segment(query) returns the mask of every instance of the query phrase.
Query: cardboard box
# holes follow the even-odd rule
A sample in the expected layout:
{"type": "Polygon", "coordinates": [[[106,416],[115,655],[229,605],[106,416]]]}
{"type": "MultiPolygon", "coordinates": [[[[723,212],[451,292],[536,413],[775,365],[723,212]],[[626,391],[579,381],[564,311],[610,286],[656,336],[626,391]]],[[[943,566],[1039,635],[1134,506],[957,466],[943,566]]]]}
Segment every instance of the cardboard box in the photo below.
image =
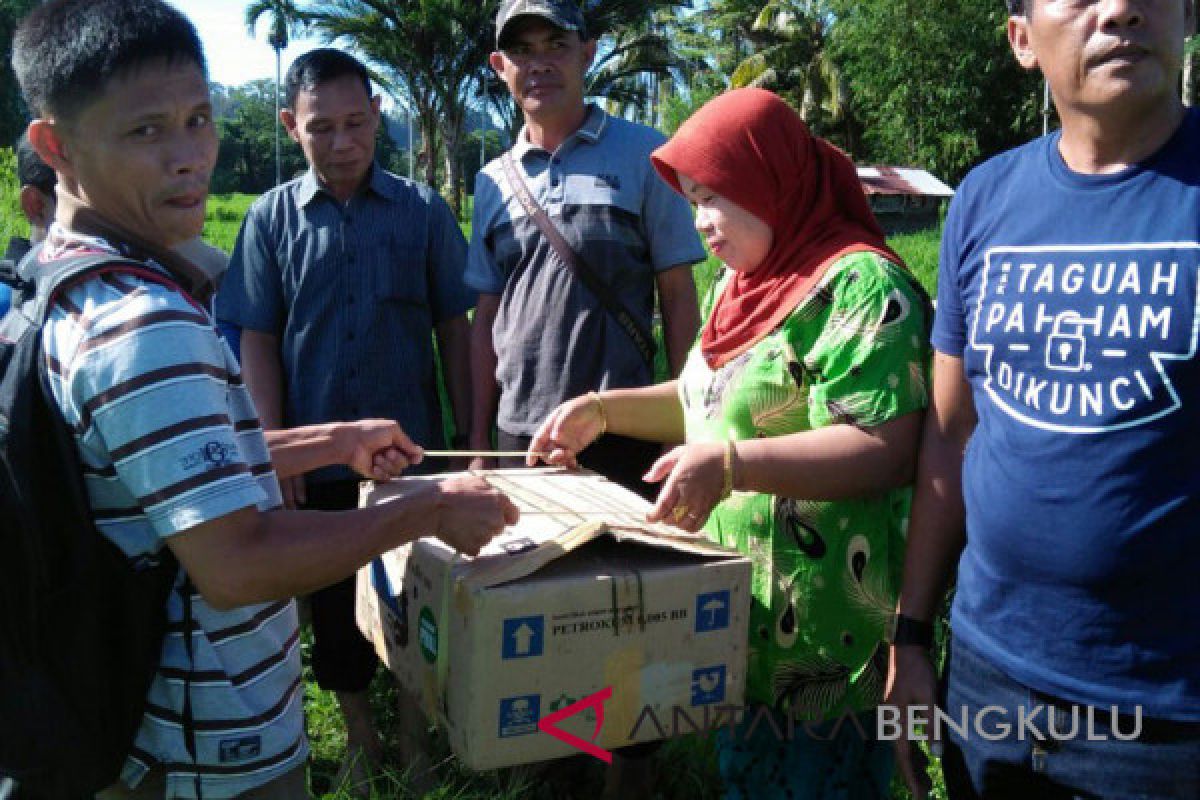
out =
{"type": "MultiPolygon", "coordinates": [[[[515,500],[522,520],[473,559],[457,555],[439,540],[430,537],[384,555],[359,571],[357,621],[384,661],[432,719],[443,727],[456,754],[471,769],[486,769],[575,755],[579,749],[538,728],[538,721],[611,686],[611,695],[554,724],[560,729],[607,750],[668,735],[680,719],[716,720],[718,707],[742,704],[745,684],[751,565],[742,555],[669,527],[645,524],[646,501],[595,474],[552,469],[491,471],[480,474],[515,500]]],[[[395,500],[422,478],[407,478],[384,484],[363,484],[362,506],[395,500]]]]}

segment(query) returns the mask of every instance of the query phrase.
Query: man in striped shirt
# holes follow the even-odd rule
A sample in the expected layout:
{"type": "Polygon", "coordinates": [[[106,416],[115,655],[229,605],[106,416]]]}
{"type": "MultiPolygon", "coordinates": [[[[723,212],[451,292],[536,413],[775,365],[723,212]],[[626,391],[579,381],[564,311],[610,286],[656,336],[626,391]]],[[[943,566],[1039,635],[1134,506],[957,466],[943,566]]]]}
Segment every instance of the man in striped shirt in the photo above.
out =
{"type": "MultiPolygon", "coordinates": [[[[216,148],[202,47],[189,21],[161,0],[55,0],[37,7],[20,25],[14,40],[14,66],[27,103],[37,116],[29,128],[30,141],[59,178],[57,215],[40,257],[43,263],[80,253],[110,253],[138,264],[95,275],[63,291],[45,327],[44,346],[53,398],[75,434],[90,504],[101,532],[135,560],[169,547],[183,568],[167,605],[169,628],[143,720],[118,783],[101,797],[303,797],[304,737],[297,621],[292,597],[342,579],[375,555],[425,534],[472,554],[517,515],[508,500],[475,479],[442,482],[410,500],[335,514],[284,511],[270,452],[237,364],[204,306],[207,284],[201,272],[170,249],[200,234],[216,148]],[[194,720],[196,753],[189,754],[182,731],[186,694],[194,720]],[[183,606],[190,599],[192,624],[184,630],[183,606]]],[[[422,451],[388,423],[364,423],[352,429],[331,426],[277,435],[275,452],[294,473],[335,460],[387,473],[420,459],[422,451]]]]}

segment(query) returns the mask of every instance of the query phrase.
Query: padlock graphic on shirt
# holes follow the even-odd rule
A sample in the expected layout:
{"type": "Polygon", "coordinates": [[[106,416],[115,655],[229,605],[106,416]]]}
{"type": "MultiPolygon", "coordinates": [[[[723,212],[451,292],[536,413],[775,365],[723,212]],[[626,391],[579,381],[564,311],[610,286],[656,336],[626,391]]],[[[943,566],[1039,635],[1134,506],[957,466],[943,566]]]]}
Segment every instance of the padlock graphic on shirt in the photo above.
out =
{"type": "Polygon", "coordinates": [[[1082,332],[1084,320],[1076,312],[1065,312],[1055,319],[1053,328],[1047,341],[1046,366],[1049,370],[1072,372],[1082,372],[1086,366],[1086,340],[1082,332]]]}

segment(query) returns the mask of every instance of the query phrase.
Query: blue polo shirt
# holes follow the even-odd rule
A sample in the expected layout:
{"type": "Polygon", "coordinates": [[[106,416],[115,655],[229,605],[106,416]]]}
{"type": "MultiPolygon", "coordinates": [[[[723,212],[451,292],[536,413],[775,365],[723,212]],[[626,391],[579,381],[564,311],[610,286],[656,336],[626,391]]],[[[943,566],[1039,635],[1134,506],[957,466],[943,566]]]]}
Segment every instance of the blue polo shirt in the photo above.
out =
{"type": "MultiPolygon", "coordinates": [[[[414,440],[425,447],[445,446],[435,373],[432,334],[434,325],[466,313],[475,303],[475,295],[463,282],[467,245],[451,209],[434,191],[375,167],[365,187],[343,205],[321,186],[312,172],[264,194],[249,208],[217,298],[217,317],[243,328],[278,335],[285,378],[284,423],[287,427],[372,417],[395,419],[414,440]]],[[[351,478],[346,468],[329,468],[313,474],[317,481],[351,478]]]]}
{"type": "MultiPolygon", "coordinates": [[[[556,256],[511,189],[499,159],[488,164],[477,176],[467,283],[479,291],[502,295],[493,331],[499,390],[498,427],[511,434],[530,435],[559,403],[590,390],[644,386],[654,381],[652,373],[630,338],[594,296],[556,256]]],[[[659,132],[609,115],[590,105],[584,124],[552,153],[531,144],[523,129],[511,153],[531,192],[570,243],[648,331],[651,327],[657,273],[696,262],[706,257],[687,202],[658,177],[648,155],[665,140],[659,132]]]]}

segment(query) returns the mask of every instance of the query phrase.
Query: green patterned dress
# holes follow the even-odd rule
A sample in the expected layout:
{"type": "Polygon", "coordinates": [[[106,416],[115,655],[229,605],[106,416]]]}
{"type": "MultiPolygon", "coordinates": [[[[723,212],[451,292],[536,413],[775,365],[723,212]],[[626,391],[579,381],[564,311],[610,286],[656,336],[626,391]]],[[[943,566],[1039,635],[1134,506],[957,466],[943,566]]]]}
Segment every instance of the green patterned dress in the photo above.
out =
{"type": "MultiPolygon", "coordinates": [[[[717,506],[704,528],[709,537],[749,556],[753,563],[747,703],[766,703],[798,719],[826,719],[848,711],[865,711],[880,703],[886,671],[885,625],[894,606],[901,569],[910,492],[907,488],[864,499],[829,502],[799,501],[761,493],[737,492],[717,506]]],[[[928,306],[909,274],[873,253],[855,253],[838,260],[815,289],[775,331],[721,368],[712,371],[694,346],[679,381],[688,442],[780,436],[841,423],[870,428],[927,406],[928,306]]],[[[730,276],[718,281],[703,303],[706,317],[730,276]]]]}

